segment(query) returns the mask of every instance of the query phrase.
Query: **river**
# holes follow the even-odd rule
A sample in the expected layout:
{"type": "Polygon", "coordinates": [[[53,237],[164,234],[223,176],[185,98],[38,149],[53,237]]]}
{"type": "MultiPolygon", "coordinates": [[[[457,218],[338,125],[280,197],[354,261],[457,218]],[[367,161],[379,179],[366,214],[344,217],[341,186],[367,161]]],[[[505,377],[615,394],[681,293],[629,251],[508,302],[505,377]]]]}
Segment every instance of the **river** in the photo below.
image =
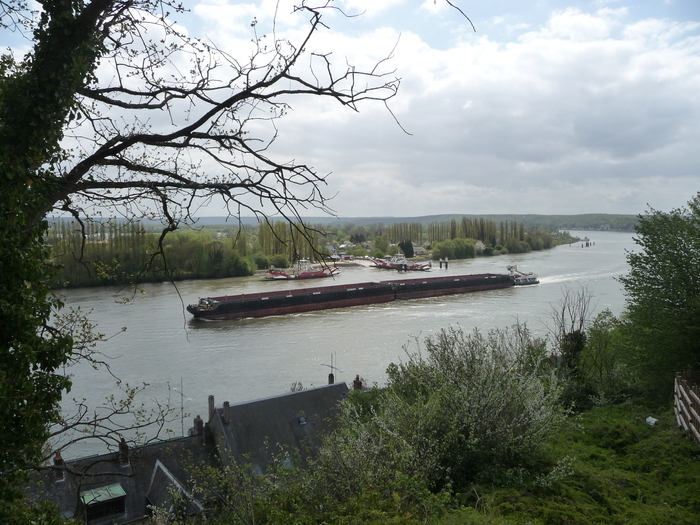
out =
{"type": "MultiPolygon", "coordinates": [[[[343,267],[339,276],[331,280],[280,283],[263,281],[260,276],[240,278],[178,282],[176,288],[170,283],[144,284],[134,296],[120,288],[95,288],[61,291],[67,306],[79,306],[88,312],[98,331],[112,337],[97,348],[107,356],[113,373],[129,385],[150,384],[143,400],[148,406],[171,397],[172,404],[193,416],[206,413],[208,395],[213,394],[218,404],[226,400],[235,403],[289,392],[292,382],[301,382],[305,388],[326,384],[332,358],[337,381],[351,382],[358,374],[370,384],[384,384],[386,366],[403,358],[405,344],[415,349],[417,342],[445,327],[458,326],[465,330],[485,330],[524,321],[534,333],[546,336],[553,306],[559,303],[566,289],[575,291],[585,286],[591,295],[594,315],[608,307],[616,316],[624,310],[624,296],[616,277],[627,272],[626,251],[635,248],[631,233],[605,232],[571,232],[580,237],[590,237],[593,245],[588,248],[576,243],[544,251],[451,262],[447,271],[434,266],[430,276],[477,273],[505,273],[508,264],[517,264],[520,270],[538,273],[540,285],[340,309],[235,321],[203,322],[192,321],[184,306],[202,297],[296,287],[402,278],[402,274],[358,266],[343,267]]],[[[114,392],[114,381],[105,373],[81,364],[72,368],[74,386],[68,398],[84,398],[95,403],[114,392]]],[[[103,451],[80,447],[67,454],[72,456],[103,451]]],[[[179,436],[183,424],[179,419],[169,426],[179,436]]],[[[184,421],[185,431],[191,421],[184,421]]]]}

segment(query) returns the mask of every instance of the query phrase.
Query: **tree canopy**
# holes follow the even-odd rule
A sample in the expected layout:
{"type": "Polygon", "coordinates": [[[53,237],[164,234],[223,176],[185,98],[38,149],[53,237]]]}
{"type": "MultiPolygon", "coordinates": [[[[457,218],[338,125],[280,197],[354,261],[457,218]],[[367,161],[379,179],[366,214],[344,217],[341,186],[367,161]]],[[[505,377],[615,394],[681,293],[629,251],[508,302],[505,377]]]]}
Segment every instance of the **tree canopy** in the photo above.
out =
{"type": "Polygon", "coordinates": [[[628,253],[627,258],[630,268],[629,274],[620,278],[627,298],[627,313],[632,329],[630,335],[634,342],[633,353],[634,363],[641,376],[649,386],[670,392],[674,374],[688,369],[700,371],[700,193],[688,202],[688,207],[665,212],[649,209],[647,214],[640,216],[635,241],[641,250],[628,253]]]}

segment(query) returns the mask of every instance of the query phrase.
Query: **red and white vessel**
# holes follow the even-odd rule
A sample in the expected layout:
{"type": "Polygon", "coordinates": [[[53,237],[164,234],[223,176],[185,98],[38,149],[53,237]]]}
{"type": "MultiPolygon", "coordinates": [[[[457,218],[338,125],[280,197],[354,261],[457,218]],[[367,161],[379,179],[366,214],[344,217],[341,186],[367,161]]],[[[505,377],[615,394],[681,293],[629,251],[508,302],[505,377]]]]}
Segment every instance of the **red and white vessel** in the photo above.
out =
{"type": "Polygon", "coordinates": [[[265,280],[280,280],[303,279],[310,279],[328,277],[336,275],[340,272],[339,268],[332,266],[326,266],[314,267],[309,260],[303,259],[298,261],[296,267],[290,270],[286,270],[270,269],[265,272],[265,280]]]}

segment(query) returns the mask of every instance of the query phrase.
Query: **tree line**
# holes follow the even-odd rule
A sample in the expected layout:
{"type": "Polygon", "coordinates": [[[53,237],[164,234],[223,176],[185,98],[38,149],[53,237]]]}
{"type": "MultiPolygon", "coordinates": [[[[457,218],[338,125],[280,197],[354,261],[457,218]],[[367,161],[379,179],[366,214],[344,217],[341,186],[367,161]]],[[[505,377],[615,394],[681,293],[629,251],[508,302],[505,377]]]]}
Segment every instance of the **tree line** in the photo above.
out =
{"type": "Polygon", "coordinates": [[[544,231],[540,228],[525,228],[522,223],[504,221],[498,226],[492,221],[463,218],[460,222],[431,223],[426,229],[419,223],[397,223],[384,228],[380,225],[354,227],[345,230],[280,221],[264,222],[257,227],[247,226],[236,229],[210,229],[175,231],[161,239],[159,234],[147,230],[142,223],[116,220],[83,222],[60,220],[52,222],[45,240],[52,253],[51,260],[62,270],[49,281],[53,288],[126,284],[170,279],[174,280],[247,276],[271,266],[285,269],[299,259],[323,260],[346,241],[355,245],[346,252],[358,256],[371,255],[377,257],[402,252],[409,257],[413,257],[413,244],[420,245],[422,238],[434,258],[462,259],[479,255],[495,255],[507,253],[523,253],[532,250],[547,249],[568,239],[560,233],[544,231]]]}

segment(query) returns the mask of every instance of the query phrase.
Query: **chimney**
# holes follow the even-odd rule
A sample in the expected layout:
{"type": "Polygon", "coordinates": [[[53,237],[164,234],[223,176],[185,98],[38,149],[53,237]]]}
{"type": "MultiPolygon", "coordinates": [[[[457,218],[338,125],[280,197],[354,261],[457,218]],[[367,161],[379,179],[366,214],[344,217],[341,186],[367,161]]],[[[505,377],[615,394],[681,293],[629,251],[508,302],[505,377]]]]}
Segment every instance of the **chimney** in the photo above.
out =
{"type": "Polygon", "coordinates": [[[195,419],[194,420],[194,435],[197,435],[202,436],[203,434],[204,421],[202,419],[200,415],[197,415],[195,419]]]}
{"type": "Polygon", "coordinates": [[[230,402],[226,401],[223,404],[223,420],[225,424],[229,424],[231,420],[230,402]]]}
{"type": "Polygon", "coordinates": [[[129,447],[124,438],[122,437],[119,444],[119,454],[118,454],[120,465],[123,467],[129,465],[129,447]]]}
{"type": "Polygon", "coordinates": [[[353,382],[353,389],[356,390],[362,390],[363,386],[362,380],[359,378],[359,374],[358,374],[353,382]]]}
{"type": "Polygon", "coordinates": [[[328,384],[330,385],[334,384],[334,374],[332,373],[331,372],[328,376],[328,384]]]}
{"type": "Polygon", "coordinates": [[[53,459],[53,463],[55,468],[54,473],[55,477],[55,481],[64,481],[64,474],[65,462],[63,461],[60,451],[56,451],[55,455],[53,459]]]}
{"type": "Polygon", "coordinates": [[[214,415],[215,411],[215,400],[213,395],[209,395],[208,400],[209,418],[207,419],[211,420],[214,415]]]}

